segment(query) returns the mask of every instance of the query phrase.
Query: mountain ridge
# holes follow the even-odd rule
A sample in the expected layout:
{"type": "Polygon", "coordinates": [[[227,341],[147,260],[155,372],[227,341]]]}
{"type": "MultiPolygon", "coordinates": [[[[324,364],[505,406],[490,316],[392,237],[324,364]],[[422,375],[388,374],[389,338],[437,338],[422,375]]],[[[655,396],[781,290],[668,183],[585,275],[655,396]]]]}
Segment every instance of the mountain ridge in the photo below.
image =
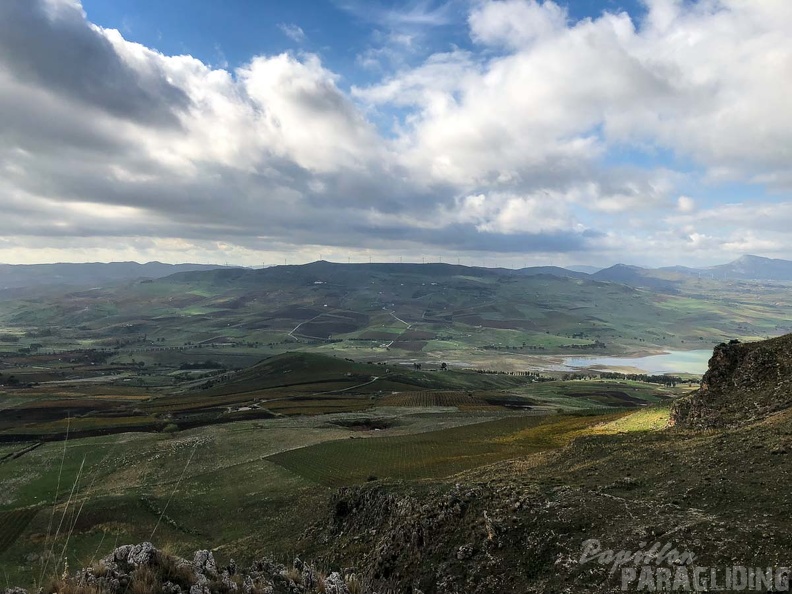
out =
{"type": "Polygon", "coordinates": [[[134,261],[118,262],[55,263],[47,264],[0,264],[0,290],[17,289],[28,287],[52,285],[69,286],[86,286],[141,279],[155,279],[186,271],[206,271],[225,268],[225,266],[187,263],[181,264],[170,264],[157,261],[150,261],[142,264],[134,261]]]}
{"type": "Polygon", "coordinates": [[[558,277],[583,278],[628,284],[670,288],[676,281],[693,276],[725,280],[751,280],[792,281],[792,260],[775,259],[747,254],[725,264],[698,268],[679,265],[654,268],[621,263],[607,267],[577,266],[564,267],[549,265],[518,268],[492,268],[445,263],[397,263],[393,262],[357,263],[343,263],[321,260],[304,264],[289,264],[265,267],[260,269],[238,266],[186,263],[169,264],[154,260],[143,263],[132,261],[105,262],[21,264],[0,263],[0,290],[47,284],[63,284],[74,285],[143,278],[161,278],[187,272],[209,272],[215,270],[235,270],[261,274],[298,270],[319,272],[331,270],[418,271],[449,275],[465,270],[475,270],[478,274],[531,276],[543,274],[558,277]]]}

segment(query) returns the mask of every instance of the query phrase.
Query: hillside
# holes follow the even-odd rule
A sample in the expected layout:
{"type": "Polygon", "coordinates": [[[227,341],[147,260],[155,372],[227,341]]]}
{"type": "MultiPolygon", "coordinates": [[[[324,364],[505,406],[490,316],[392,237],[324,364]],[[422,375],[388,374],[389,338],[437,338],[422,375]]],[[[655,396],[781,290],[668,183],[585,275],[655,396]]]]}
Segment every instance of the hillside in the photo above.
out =
{"type": "Polygon", "coordinates": [[[766,258],[752,255],[745,255],[729,263],[707,267],[668,266],[654,269],[622,264],[618,264],[592,273],[591,278],[667,292],[675,293],[685,289],[685,287],[692,279],[729,282],[741,281],[756,282],[792,282],[792,261],[766,258]]]}
{"type": "MultiPolygon", "coordinates": [[[[787,511],[792,500],[788,487],[792,472],[785,458],[792,449],[792,409],[787,388],[792,379],[790,336],[749,345],[728,345],[716,348],[704,391],[692,396],[693,401],[705,394],[729,394],[728,427],[706,432],[690,431],[684,423],[664,430],[645,421],[656,412],[645,411],[583,431],[566,449],[550,453],[534,454],[459,475],[452,484],[387,488],[368,486],[338,492],[328,513],[331,519],[311,536],[340,567],[352,562],[371,590],[403,588],[406,582],[422,592],[618,592],[623,573],[610,562],[581,564],[581,553],[592,538],[604,549],[647,550],[653,543],[696,555],[696,566],[715,567],[722,585],[725,566],[784,568],[792,539],[787,511]]],[[[685,562],[666,561],[673,574],[685,562]]]]}
{"type": "Polygon", "coordinates": [[[206,271],[223,267],[213,265],[191,264],[167,264],[159,262],[150,262],[143,264],[135,262],[96,263],[66,263],[19,265],[0,264],[0,290],[16,289],[46,286],[71,286],[89,287],[102,286],[112,283],[142,279],[151,279],[160,278],[182,272],[193,271],[206,271]]]}
{"type": "Polygon", "coordinates": [[[420,372],[403,365],[377,365],[306,352],[289,352],[267,359],[251,367],[230,375],[229,380],[204,392],[209,395],[276,389],[281,393],[289,391],[374,393],[386,390],[482,390],[503,388],[522,384],[525,380],[506,375],[488,375],[459,370],[445,372],[440,369],[440,365],[428,366],[420,372]]]}
{"type": "Polygon", "coordinates": [[[703,378],[700,389],[675,403],[672,415],[673,422],[681,426],[698,428],[738,426],[762,419],[776,412],[792,407],[792,334],[774,339],[750,344],[733,343],[717,345],[709,364],[709,368],[703,378]]]}
{"type": "Polygon", "coordinates": [[[260,270],[230,269],[184,272],[167,277],[90,290],[67,291],[56,295],[26,290],[24,297],[0,301],[0,321],[7,330],[0,339],[9,338],[15,351],[35,344],[45,349],[118,348],[119,361],[128,362],[142,355],[149,365],[191,362],[188,351],[213,344],[223,351],[211,354],[233,367],[248,366],[257,360],[290,350],[306,350],[360,360],[444,361],[455,367],[488,368],[497,359],[499,369],[522,370],[527,357],[563,354],[627,354],[710,347],[729,338],[752,340],[786,331],[792,322],[792,311],[784,298],[785,288],[695,279],[677,274],[682,280],[632,281],[612,269],[589,276],[546,267],[522,270],[486,269],[443,264],[340,264],[318,262],[302,266],[280,266],[260,270]]]}
{"type": "Polygon", "coordinates": [[[792,281],[792,261],[779,259],[773,259],[750,255],[746,255],[732,262],[722,265],[701,269],[702,273],[710,275],[714,278],[783,281],[792,281]]]}
{"type": "Polygon", "coordinates": [[[646,288],[663,292],[678,293],[685,278],[676,274],[664,272],[659,270],[647,269],[636,266],[630,266],[622,264],[618,264],[599,271],[590,276],[594,279],[622,284],[635,287],[646,288]]]}
{"type": "MultiPolygon", "coordinates": [[[[432,594],[465,594],[575,592],[655,591],[638,582],[639,571],[658,590],[664,575],[686,580],[703,579],[708,591],[722,590],[727,568],[751,568],[749,590],[758,590],[757,571],[770,577],[762,591],[772,591],[776,577],[781,588],[792,540],[790,517],[792,468],[785,460],[792,447],[792,408],[775,407],[776,413],[760,418],[753,409],[758,392],[742,395],[743,407],[728,407],[730,424],[702,432],[683,423],[667,427],[668,409],[656,408],[602,418],[561,417],[547,422],[515,424],[497,440],[515,449],[507,459],[458,473],[446,479],[395,482],[372,479],[363,484],[326,491],[314,502],[315,520],[288,547],[301,553],[283,563],[261,558],[248,567],[230,562],[222,551],[189,553],[186,561],[157,551],[147,544],[117,548],[101,565],[59,583],[63,589],[86,582],[103,592],[111,592],[114,578],[139,586],[144,576],[159,587],[167,580],[186,590],[196,584],[213,593],[258,588],[273,592],[402,592],[432,594]],[[621,566],[612,555],[584,557],[593,547],[601,551],[655,552],[630,574],[631,562],[621,566]],[[696,579],[694,566],[708,569],[696,579]]],[[[732,403],[752,384],[779,394],[792,378],[792,370],[787,365],[791,337],[756,344],[718,346],[703,394],[726,394],[732,403]]]]}

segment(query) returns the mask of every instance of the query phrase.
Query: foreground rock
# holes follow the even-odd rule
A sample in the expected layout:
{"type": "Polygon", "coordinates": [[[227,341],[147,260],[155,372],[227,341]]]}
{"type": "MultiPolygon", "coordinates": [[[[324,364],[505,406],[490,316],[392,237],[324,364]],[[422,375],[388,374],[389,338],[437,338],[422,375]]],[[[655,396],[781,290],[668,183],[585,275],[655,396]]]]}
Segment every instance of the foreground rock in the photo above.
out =
{"type": "MultiPolygon", "coordinates": [[[[243,571],[232,561],[225,567],[218,566],[211,551],[202,550],[195,553],[192,561],[163,553],[147,541],[141,544],[120,546],[99,562],[72,575],[53,581],[42,589],[43,592],[67,592],[71,594],[120,594],[124,593],[169,594],[305,594],[319,592],[330,594],[353,594],[358,591],[356,577],[351,571],[325,574],[298,559],[289,567],[262,559],[243,571]]],[[[26,590],[17,588],[6,590],[6,594],[27,594],[26,590]]]]}
{"type": "Polygon", "coordinates": [[[764,418],[773,413],[792,407],[792,334],[777,338],[754,343],[742,344],[736,341],[717,346],[709,363],[709,368],[703,378],[700,389],[677,402],[672,412],[672,424],[697,429],[741,426],[764,418]]]}

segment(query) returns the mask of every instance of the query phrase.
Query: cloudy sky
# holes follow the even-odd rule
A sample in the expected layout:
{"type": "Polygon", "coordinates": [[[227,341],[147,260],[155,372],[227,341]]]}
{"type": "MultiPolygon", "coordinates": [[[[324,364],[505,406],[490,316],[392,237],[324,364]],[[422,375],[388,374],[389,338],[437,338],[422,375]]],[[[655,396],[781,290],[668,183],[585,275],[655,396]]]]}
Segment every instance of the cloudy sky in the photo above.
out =
{"type": "Polygon", "coordinates": [[[14,263],[63,261],[162,260],[254,265],[317,260],[444,261],[502,266],[634,263],[648,265],[721,263],[745,253],[792,259],[792,3],[788,0],[647,0],[643,1],[425,0],[167,0],[1,0],[0,19],[0,261],[14,263]]]}

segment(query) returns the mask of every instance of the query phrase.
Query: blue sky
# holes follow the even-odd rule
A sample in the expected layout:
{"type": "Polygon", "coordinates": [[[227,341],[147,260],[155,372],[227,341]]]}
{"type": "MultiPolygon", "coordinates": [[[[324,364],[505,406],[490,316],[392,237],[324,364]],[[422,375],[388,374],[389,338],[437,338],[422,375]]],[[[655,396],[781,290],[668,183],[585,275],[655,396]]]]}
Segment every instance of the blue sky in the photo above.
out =
{"type": "MultiPolygon", "coordinates": [[[[276,54],[286,51],[310,51],[321,55],[324,63],[337,72],[343,73],[345,85],[358,84],[372,80],[375,75],[360,67],[357,57],[369,50],[383,45],[383,37],[395,30],[421,35],[422,51],[416,56],[408,56],[413,61],[432,53],[448,51],[455,47],[469,48],[473,47],[466,24],[467,2],[425,2],[338,0],[297,0],[286,2],[259,0],[169,0],[165,2],[154,0],[83,0],[82,4],[89,20],[104,27],[119,29],[126,38],[171,55],[187,53],[213,65],[227,64],[231,69],[241,66],[256,55],[276,54]],[[298,27],[304,34],[304,39],[296,39],[283,30],[288,27],[298,27]],[[432,27],[421,26],[419,15],[436,22],[432,27]],[[404,23],[388,16],[394,13],[403,15],[404,23]],[[418,23],[410,22],[410,15],[419,19],[418,23]]],[[[609,0],[577,0],[566,4],[571,19],[597,18],[604,10],[629,12],[636,19],[642,18],[646,9],[640,2],[609,0]]]]}
{"type": "Polygon", "coordinates": [[[559,1],[525,0],[296,1],[8,0],[0,5],[0,200],[4,209],[0,261],[157,260],[249,263],[326,260],[498,261],[501,265],[550,264],[711,265],[748,253],[792,259],[792,167],[792,2],[726,0],[559,1]]]}
{"type": "Polygon", "coordinates": [[[217,66],[226,61],[232,69],[246,63],[255,55],[280,53],[289,50],[302,49],[321,53],[326,61],[339,67],[353,63],[355,55],[363,47],[370,32],[370,25],[360,21],[332,2],[267,2],[251,0],[227,2],[218,0],[212,1],[170,0],[166,2],[154,0],[122,0],[111,2],[103,0],[82,2],[89,19],[102,26],[119,29],[129,40],[138,42],[170,55],[185,53],[217,66]],[[285,25],[299,26],[306,35],[304,42],[296,42],[280,28],[285,25]]]}

